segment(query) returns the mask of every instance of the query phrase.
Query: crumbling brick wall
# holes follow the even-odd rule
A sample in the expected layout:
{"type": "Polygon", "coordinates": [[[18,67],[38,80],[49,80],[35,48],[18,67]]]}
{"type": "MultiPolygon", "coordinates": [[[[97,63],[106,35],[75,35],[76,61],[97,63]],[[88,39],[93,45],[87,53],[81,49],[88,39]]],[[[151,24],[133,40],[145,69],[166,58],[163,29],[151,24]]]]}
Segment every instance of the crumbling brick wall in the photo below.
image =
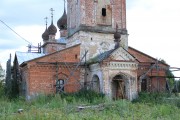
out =
{"type": "Polygon", "coordinates": [[[156,60],[157,59],[153,58],[152,57],[130,47],[128,50],[137,60],[139,62],[138,73],[138,80],[139,78],[138,87],[139,91],[141,91],[141,84],[142,80],[140,80],[140,76],[143,76],[141,75],[146,74],[145,78],[142,78],[147,80],[147,85],[146,83],[147,89],[147,91],[151,92],[155,92],[164,91],[166,90],[166,72],[168,68],[168,65],[156,60]]]}
{"type": "Polygon", "coordinates": [[[73,70],[75,67],[74,63],[75,64],[77,64],[79,61],[80,50],[80,46],[78,45],[73,47],[51,54],[50,54],[40,58],[29,61],[26,66],[23,66],[22,69],[26,67],[27,67],[27,70],[22,73],[24,78],[22,79],[26,80],[26,81],[28,85],[28,92],[27,94],[31,96],[31,95],[35,95],[41,93],[46,94],[55,93],[56,91],[56,80],[59,79],[63,79],[62,74],[67,76],[67,78],[65,81],[66,83],[68,78],[68,83],[64,85],[65,91],[66,92],[74,92],[80,89],[80,85],[78,81],[80,80],[80,68],[79,68],[75,71],[73,75],[70,75],[73,70]],[[65,62],[69,63],[66,66],[65,62]]]}
{"type": "Polygon", "coordinates": [[[126,0],[68,0],[67,8],[68,10],[67,14],[68,18],[68,26],[69,30],[72,29],[77,28],[81,25],[91,26],[104,25],[102,26],[106,25],[106,27],[115,28],[117,23],[119,27],[119,29],[126,29],[126,0]],[[106,14],[107,15],[102,15],[102,8],[105,8],[106,14]]]}

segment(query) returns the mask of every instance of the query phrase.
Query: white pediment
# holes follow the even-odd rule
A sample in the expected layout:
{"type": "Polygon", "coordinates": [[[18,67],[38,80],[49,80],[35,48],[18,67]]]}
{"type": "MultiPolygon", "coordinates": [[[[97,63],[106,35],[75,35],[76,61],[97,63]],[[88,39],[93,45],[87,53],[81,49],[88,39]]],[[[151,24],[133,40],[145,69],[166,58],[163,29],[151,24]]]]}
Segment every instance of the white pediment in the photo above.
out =
{"type": "Polygon", "coordinates": [[[124,48],[120,47],[114,51],[111,55],[110,57],[114,60],[122,60],[131,61],[135,61],[135,58],[128,52],[124,49],[124,48]]]}

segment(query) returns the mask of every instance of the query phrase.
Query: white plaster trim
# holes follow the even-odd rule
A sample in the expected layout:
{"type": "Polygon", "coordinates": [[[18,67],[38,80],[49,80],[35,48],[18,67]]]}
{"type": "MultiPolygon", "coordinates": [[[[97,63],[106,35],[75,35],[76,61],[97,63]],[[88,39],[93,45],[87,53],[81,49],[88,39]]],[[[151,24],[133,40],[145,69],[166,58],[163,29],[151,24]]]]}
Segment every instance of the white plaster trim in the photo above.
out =
{"type": "Polygon", "coordinates": [[[134,70],[138,69],[138,64],[137,64],[133,62],[110,62],[108,68],[111,69],[124,70],[128,70],[126,69],[130,70],[134,70]]]}

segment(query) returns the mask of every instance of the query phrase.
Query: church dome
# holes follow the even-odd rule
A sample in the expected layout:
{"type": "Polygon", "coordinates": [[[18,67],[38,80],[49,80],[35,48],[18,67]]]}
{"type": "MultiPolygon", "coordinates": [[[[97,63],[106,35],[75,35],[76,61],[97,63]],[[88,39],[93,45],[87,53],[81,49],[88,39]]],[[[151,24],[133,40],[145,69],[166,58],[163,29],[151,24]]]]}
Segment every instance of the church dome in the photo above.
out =
{"type": "Polygon", "coordinates": [[[47,27],[45,31],[42,35],[43,40],[48,40],[49,38],[49,34],[47,29],[47,27]]]}
{"type": "Polygon", "coordinates": [[[49,35],[55,35],[57,31],[57,28],[53,25],[53,21],[49,27],[48,26],[48,31],[49,35]]]}
{"type": "Polygon", "coordinates": [[[114,39],[120,39],[121,38],[121,34],[120,33],[116,31],[114,34],[114,39]]]}
{"type": "Polygon", "coordinates": [[[67,28],[67,15],[65,9],[64,12],[61,18],[57,21],[57,25],[60,30],[68,29],[67,28]]]}

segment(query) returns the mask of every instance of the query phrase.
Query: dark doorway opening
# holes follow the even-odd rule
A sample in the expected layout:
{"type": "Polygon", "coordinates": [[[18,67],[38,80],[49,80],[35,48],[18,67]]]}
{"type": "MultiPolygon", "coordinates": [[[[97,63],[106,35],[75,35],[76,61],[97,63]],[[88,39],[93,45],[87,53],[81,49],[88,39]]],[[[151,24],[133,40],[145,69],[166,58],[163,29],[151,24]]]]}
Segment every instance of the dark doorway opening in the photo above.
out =
{"type": "Polygon", "coordinates": [[[141,91],[147,91],[147,79],[142,79],[141,86],[141,91]]]}
{"type": "Polygon", "coordinates": [[[122,76],[120,75],[118,75],[114,77],[112,81],[112,96],[114,100],[121,99],[125,99],[126,97],[126,91],[125,82],[122,76]]]}

